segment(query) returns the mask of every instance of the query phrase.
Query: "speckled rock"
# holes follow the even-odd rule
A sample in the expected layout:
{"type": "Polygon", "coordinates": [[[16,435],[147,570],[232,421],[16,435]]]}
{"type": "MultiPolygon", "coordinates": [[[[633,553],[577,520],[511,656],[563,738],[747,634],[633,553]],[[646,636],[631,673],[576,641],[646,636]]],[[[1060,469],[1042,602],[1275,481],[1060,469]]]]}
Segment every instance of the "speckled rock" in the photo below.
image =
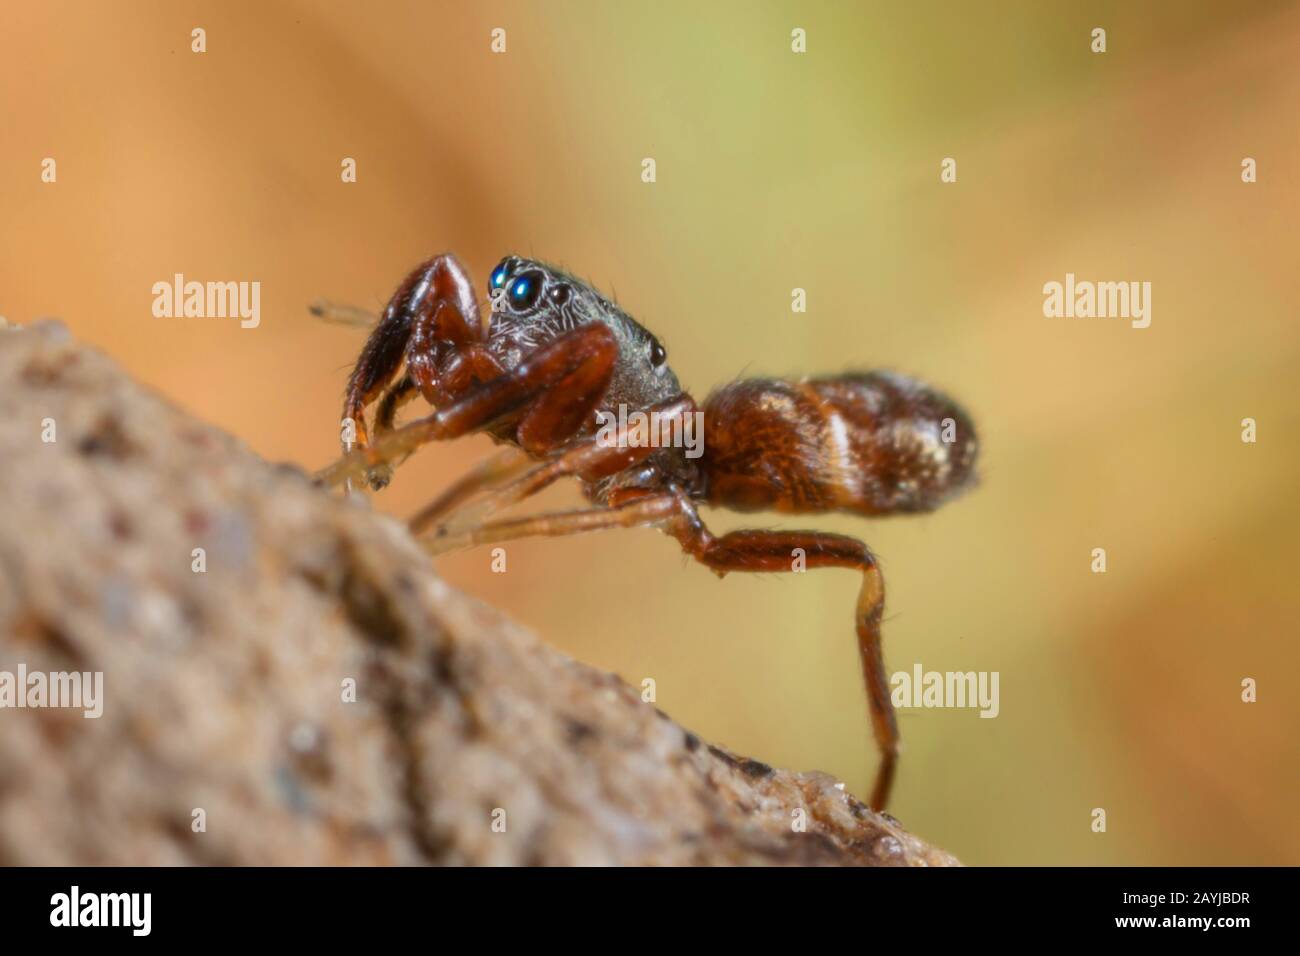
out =
{"type": "Polygon", "coordinates": [[[300,469],[265,463],[233,439],[188,417],[133,383],[108,359],[79,345],[56,323],[0,330],[0,481],[7,511],[0,525],[0,673],[102,673],[101,716],[87,719],[82,708],[0,707],[0,864],[951,864],[955,861],[867,808],[826,775],[780,771],[707,745],[646,703],[624,682],[558,654],[490,608],[446,587],[400,523],[315,488],[300,469]]]}

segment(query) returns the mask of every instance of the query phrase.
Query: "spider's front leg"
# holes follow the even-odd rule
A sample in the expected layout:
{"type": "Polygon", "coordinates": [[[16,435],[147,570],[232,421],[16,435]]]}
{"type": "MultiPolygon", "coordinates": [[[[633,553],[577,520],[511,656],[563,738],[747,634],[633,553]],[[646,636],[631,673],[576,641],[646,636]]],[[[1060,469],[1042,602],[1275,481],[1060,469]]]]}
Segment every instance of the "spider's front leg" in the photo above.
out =
{"type": "MultiPolygon", "coordinates": [[[[453,255],[445,254],[434,257],[413,270],[398,287],[363,348],[345,389],[343,418],[352,422],[353,442],[343,441],[345,453],[370,443],[363,410],[387,390],[380,408],[379,427],[390,426],[395,409],[419,391],[433,404],[445,397],[449,378],[463,387],[466,377],[491,378],[501,370],[481,346],[484,335],[474,292],[466,270],[453,255]],[[439,366],[442,353],[455,348],[461,361],[439,366]],[[387,388],[405,361],[406,373],[394,386],[387,388]]],[[[387,483],[390,472],[381,467],[367,477],[375,488],[387,483]]]]}
{"type": "Polygon", "coordinates": [[[596,322],[573,329],[537,349],[515,368],[469,386],[461,396],[449,401],[435,413],[388,432],[349,453],[316,475],[319,482],[333,486],[399,460],[428,442],[458,438],[508,418],[515,420],[515,441],[527,452],[541,455],[566,443],[593,419],[595,409],[607,389],[619,354],[617,340],[606,325],[596,322]]]}

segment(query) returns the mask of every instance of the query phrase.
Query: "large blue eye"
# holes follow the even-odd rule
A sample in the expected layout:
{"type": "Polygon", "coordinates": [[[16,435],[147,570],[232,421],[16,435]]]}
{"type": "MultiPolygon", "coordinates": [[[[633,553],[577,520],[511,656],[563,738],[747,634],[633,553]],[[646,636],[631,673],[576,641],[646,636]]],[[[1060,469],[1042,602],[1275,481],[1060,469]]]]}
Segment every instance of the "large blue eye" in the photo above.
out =
{"type": "Polygon", "coordinates": [[[513,281],[509,288],[508,293],[511,304],[516,308],[523,309],[531,307],[537,300],[543,284],[543,277],[540,272],[530,271],[522,274],[513,281]]]}
{"type": "Polygon", "coordinates": [[[505,284],[508,270],[504,261],[490,274],[490,289],[494,290],[500,288],[505,284]]]}

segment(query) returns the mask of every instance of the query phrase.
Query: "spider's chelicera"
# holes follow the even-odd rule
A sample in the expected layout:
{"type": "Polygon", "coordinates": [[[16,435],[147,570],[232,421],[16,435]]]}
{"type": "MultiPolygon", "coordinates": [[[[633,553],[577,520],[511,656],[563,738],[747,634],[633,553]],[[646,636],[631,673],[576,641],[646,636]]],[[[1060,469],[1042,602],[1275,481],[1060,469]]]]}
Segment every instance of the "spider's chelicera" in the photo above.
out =
{"type": "Polygon", "coordinates": [[[534,535],[555,536],[603,529],[654,526],[676,539],[687,553],[722,576],[731,571],[788,571],[822,567],[850,567],[863,575],[854,617],[872,726],[881,757],[870,805],[884,808],[896,769],[899,739],[881,647],[884,588],[877,562],[865,544],[851,537],[816,531],[741,530],[714,536],[699,519],[698,505],[792,513],[848,512],[869,516],[930,511],[973,484],[978,441],[969,416],[948,397],[906,376],[877,370],[795,380],[753,379],[733,382],[712,393],[700,407],[678,384],[661,341],[590,285],[539,261],[510,255],[492,270],[488,282],[490,312],[483,316],[467,273],[453,255],[440,255],[415,268],[397,289],[362,351],[346,388],[344,414],[356,443],[318,477],[329,485],[364,479],[376,490],[389,482],[393,467],[423,444],[483,432],[520,451],[490,460],[455,483],[410,521],[434,552],[534,535]],[[703,413],[703,453],[692,456],[674,444],[597,439],[603,421],[628,421],[628,408],[670,425],[703,413]],[[592,508],[502,520],[492,515],[565,477],[578,479],[592,508]],[[398,428],[394,420],[398,408],[418,394],[436,411],[398,428]],[[373,438],[365,427],[364,410],[378,401],[373,438]]]}

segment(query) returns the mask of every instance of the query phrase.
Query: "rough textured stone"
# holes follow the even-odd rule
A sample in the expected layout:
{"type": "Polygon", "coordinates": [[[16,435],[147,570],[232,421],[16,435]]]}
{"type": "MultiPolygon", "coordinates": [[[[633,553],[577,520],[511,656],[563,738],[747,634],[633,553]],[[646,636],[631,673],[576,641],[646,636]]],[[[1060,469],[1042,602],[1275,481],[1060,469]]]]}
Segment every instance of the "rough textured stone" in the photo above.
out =
{"type": "Polygon", "coordinates": [[[824,774],[784,772],[710,747],[641,700],[625,683],[552,651],[493,610],[443,585],[402,524],[314,487],[299,469],[264,462],[230,437],[191,419],[131,382],[106,358],[75,343],[62,325],[43,323],[26,329],[0,328],[0,481],[7,511],[0,525],[0,671],[103,671],[105,704],[99,720],[70,709],[0,709],[0,864],[731,864],[950,864],[956,861],[870,811],[824,774]],[[193,571],[195,548],[205,550],[206,572],[193,571]],[[342,700],[347,678],[356,680],[356,702],[342,700]],[[491,828],[495,809],[505,810],[505,833],[491,828]],[[54,422],[55,442],[40,440],[45,419],[54,422]],[[204,811],[206,830],[192,828],[196,808],[204,811]],[[804,833],[792,827],[799,809],[807,816],[804,833]]]}

